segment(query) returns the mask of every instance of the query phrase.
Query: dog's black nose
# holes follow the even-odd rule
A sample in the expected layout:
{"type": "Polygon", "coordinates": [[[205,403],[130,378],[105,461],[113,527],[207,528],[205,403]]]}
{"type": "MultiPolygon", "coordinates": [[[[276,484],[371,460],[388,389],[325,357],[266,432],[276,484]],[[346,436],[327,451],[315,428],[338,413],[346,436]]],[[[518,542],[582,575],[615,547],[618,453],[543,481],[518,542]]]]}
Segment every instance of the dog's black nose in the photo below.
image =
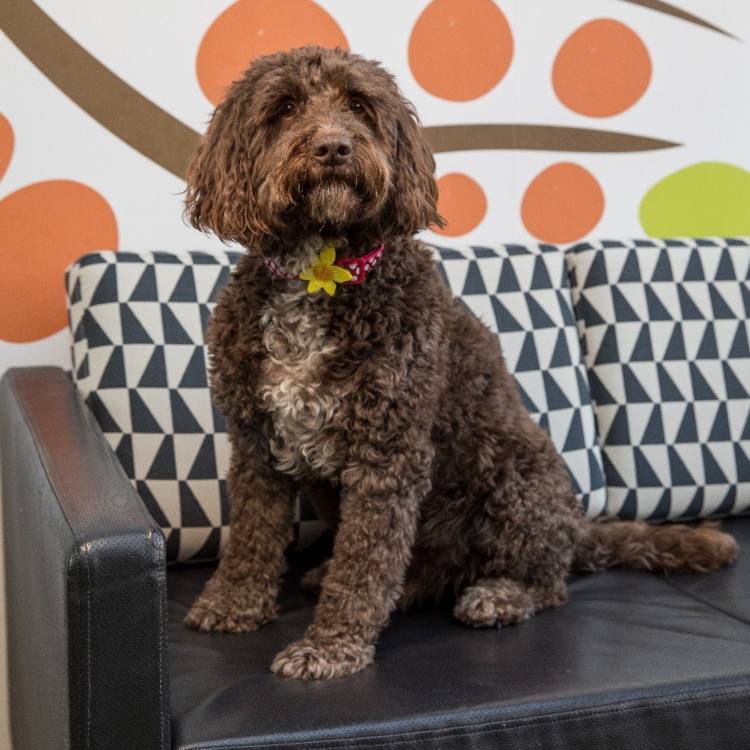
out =
{"type": "Polygon", "coordinates": [[[329,135],[314,139],[312,146],[312,152],[315,159],[320,163],[327,166],[339,165],[345,163],[349,158],[352,152],[352,142],[348,137],[341,135],[333,136],[329,135]]]}

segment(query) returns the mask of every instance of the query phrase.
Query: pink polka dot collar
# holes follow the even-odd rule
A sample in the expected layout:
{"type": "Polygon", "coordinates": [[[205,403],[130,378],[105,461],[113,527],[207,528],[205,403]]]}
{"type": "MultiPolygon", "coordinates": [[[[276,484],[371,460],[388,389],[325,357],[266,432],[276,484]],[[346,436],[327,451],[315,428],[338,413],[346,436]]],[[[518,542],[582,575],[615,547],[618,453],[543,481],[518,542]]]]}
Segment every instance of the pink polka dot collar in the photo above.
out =
{"type": "MultiPolygon", "coordinates": [[[[367,254],[360,257],[349,257],[337,259],[334,265],[344,268],[352,274],[352,279],[341,283],[341,285],[361,285],[365,280],[367,275],[378,263],[384,251],[384,244],[381,244],[367,254]]],[[[300,280],[299,275],[290,274],[282,270],[271,258],[266,256],[264,260],[267,267],[273,276],[288,280],[300,280]]]]}

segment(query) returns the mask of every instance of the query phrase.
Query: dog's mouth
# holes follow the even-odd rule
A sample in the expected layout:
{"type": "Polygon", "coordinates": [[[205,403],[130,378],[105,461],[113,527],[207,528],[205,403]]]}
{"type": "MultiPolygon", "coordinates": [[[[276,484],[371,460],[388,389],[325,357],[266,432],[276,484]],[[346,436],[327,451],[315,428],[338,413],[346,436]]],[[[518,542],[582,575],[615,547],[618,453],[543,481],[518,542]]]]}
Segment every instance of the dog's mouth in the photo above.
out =
{"type": "Polygon", "coordinates": [[[354,170],[347,166],[338,166],[321,169],[309,170],[300,185],[300,194],[304,196],[319,189],[348,189],[365,198],[367,193],[362,179],[354,170]]]}
{"type": "Polygon", "coordinates": [[[318,174],[308,176],[299,186],[299,195],[311,220],[317,223],[340,225],[349,223],[355,218],[357,212],[367,200],[368,192],[356,175],[340,168],[334,168],[318,174]]]}

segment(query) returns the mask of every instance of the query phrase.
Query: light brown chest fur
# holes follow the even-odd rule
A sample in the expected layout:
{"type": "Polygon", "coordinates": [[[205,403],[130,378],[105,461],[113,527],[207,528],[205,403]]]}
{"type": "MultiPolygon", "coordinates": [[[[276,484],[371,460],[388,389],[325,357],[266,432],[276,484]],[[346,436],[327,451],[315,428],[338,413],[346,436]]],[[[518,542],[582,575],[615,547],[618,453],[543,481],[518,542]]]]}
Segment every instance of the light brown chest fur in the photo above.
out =
{"type": "Polygon", "coordinates": [[[334,479],[345,460],[346,444],[332,421],[348,395],[347,384],[335,383],[328,375],[330,366],[338,354],[339,345],[328,336],[330,314],[320,300],[308,294],[304,286],[300,285],[272,298],[262,315],[263,343],[267,356],[263,363],[259,385],[261,407],[271,418],[272,430],[270,445],[277,469],[293,476],[312,474],[318,478],[334,479]]]}

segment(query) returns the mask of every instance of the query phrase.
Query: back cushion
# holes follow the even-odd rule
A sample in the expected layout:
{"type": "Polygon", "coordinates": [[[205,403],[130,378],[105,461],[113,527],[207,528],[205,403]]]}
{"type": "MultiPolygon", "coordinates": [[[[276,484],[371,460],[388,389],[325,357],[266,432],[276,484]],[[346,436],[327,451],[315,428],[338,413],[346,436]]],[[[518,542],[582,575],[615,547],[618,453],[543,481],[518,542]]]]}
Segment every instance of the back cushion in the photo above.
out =
{"type": "Polygon", "coordinates": [[[624,518],[683,519],[740,512],[750,506],[750,248],[746,240],[637,240],[576,245],[567,253],[573,277],[573,294],[596,411],[608,486],[608,514],[624,518]]]}
{"type": "MultiPolygon", "coordinates": [[[[229,450],[224,421],[211,403],[203,332],[216,300],[240,254],[192,252],[100,252],[86,255],[68,269],[67,280],[70,325],[73,333],[73,376],[81,392],[150,513],[166,532],[169,561],[215,559],[227,541],[229,520],[226,484],[229,450]]],[[[585,372],[582,366],[562,253],[552,246],[534,247],[501,246],[493,249],[439,250],[441,274],[454,292],[494,330],[499,332],[504,353],[532,416],[550,432],[570,471],[578,495],[590,516],[603,512],[605,502],[601,463],[585,372]]],[[[303,502],[297,512],[306,521],[311,515],[303,502]]]]}
{"type": "Polygon", "coordinates": [[[225,479],[230,453],[223,419],[212,404],[207,377],[207,361],[203,333],[218,293],[225,284],[239,253],[167,252],[103,252],[86,255],[68,269],[67,280],[70,325],[73,333],[73,377],[128,475],[155,520],[166,531],[168,560],[216,559],[228,536],[228,504],[225,479]]]}
{"type": "Polygon", "coordinates": [[[444,280],[456,296],[498,336],[508,369],[515,377],[523,400],[533,419],[547,430],[566,464],[575,490],[588,516],[595,517],[604,512],[606,499],[601,456],[595,432],[595,421],[586,371],[582,359],[564,255],[557,247],[550,245],[498,245],[491,247],[435,248],[444,280]]]}

